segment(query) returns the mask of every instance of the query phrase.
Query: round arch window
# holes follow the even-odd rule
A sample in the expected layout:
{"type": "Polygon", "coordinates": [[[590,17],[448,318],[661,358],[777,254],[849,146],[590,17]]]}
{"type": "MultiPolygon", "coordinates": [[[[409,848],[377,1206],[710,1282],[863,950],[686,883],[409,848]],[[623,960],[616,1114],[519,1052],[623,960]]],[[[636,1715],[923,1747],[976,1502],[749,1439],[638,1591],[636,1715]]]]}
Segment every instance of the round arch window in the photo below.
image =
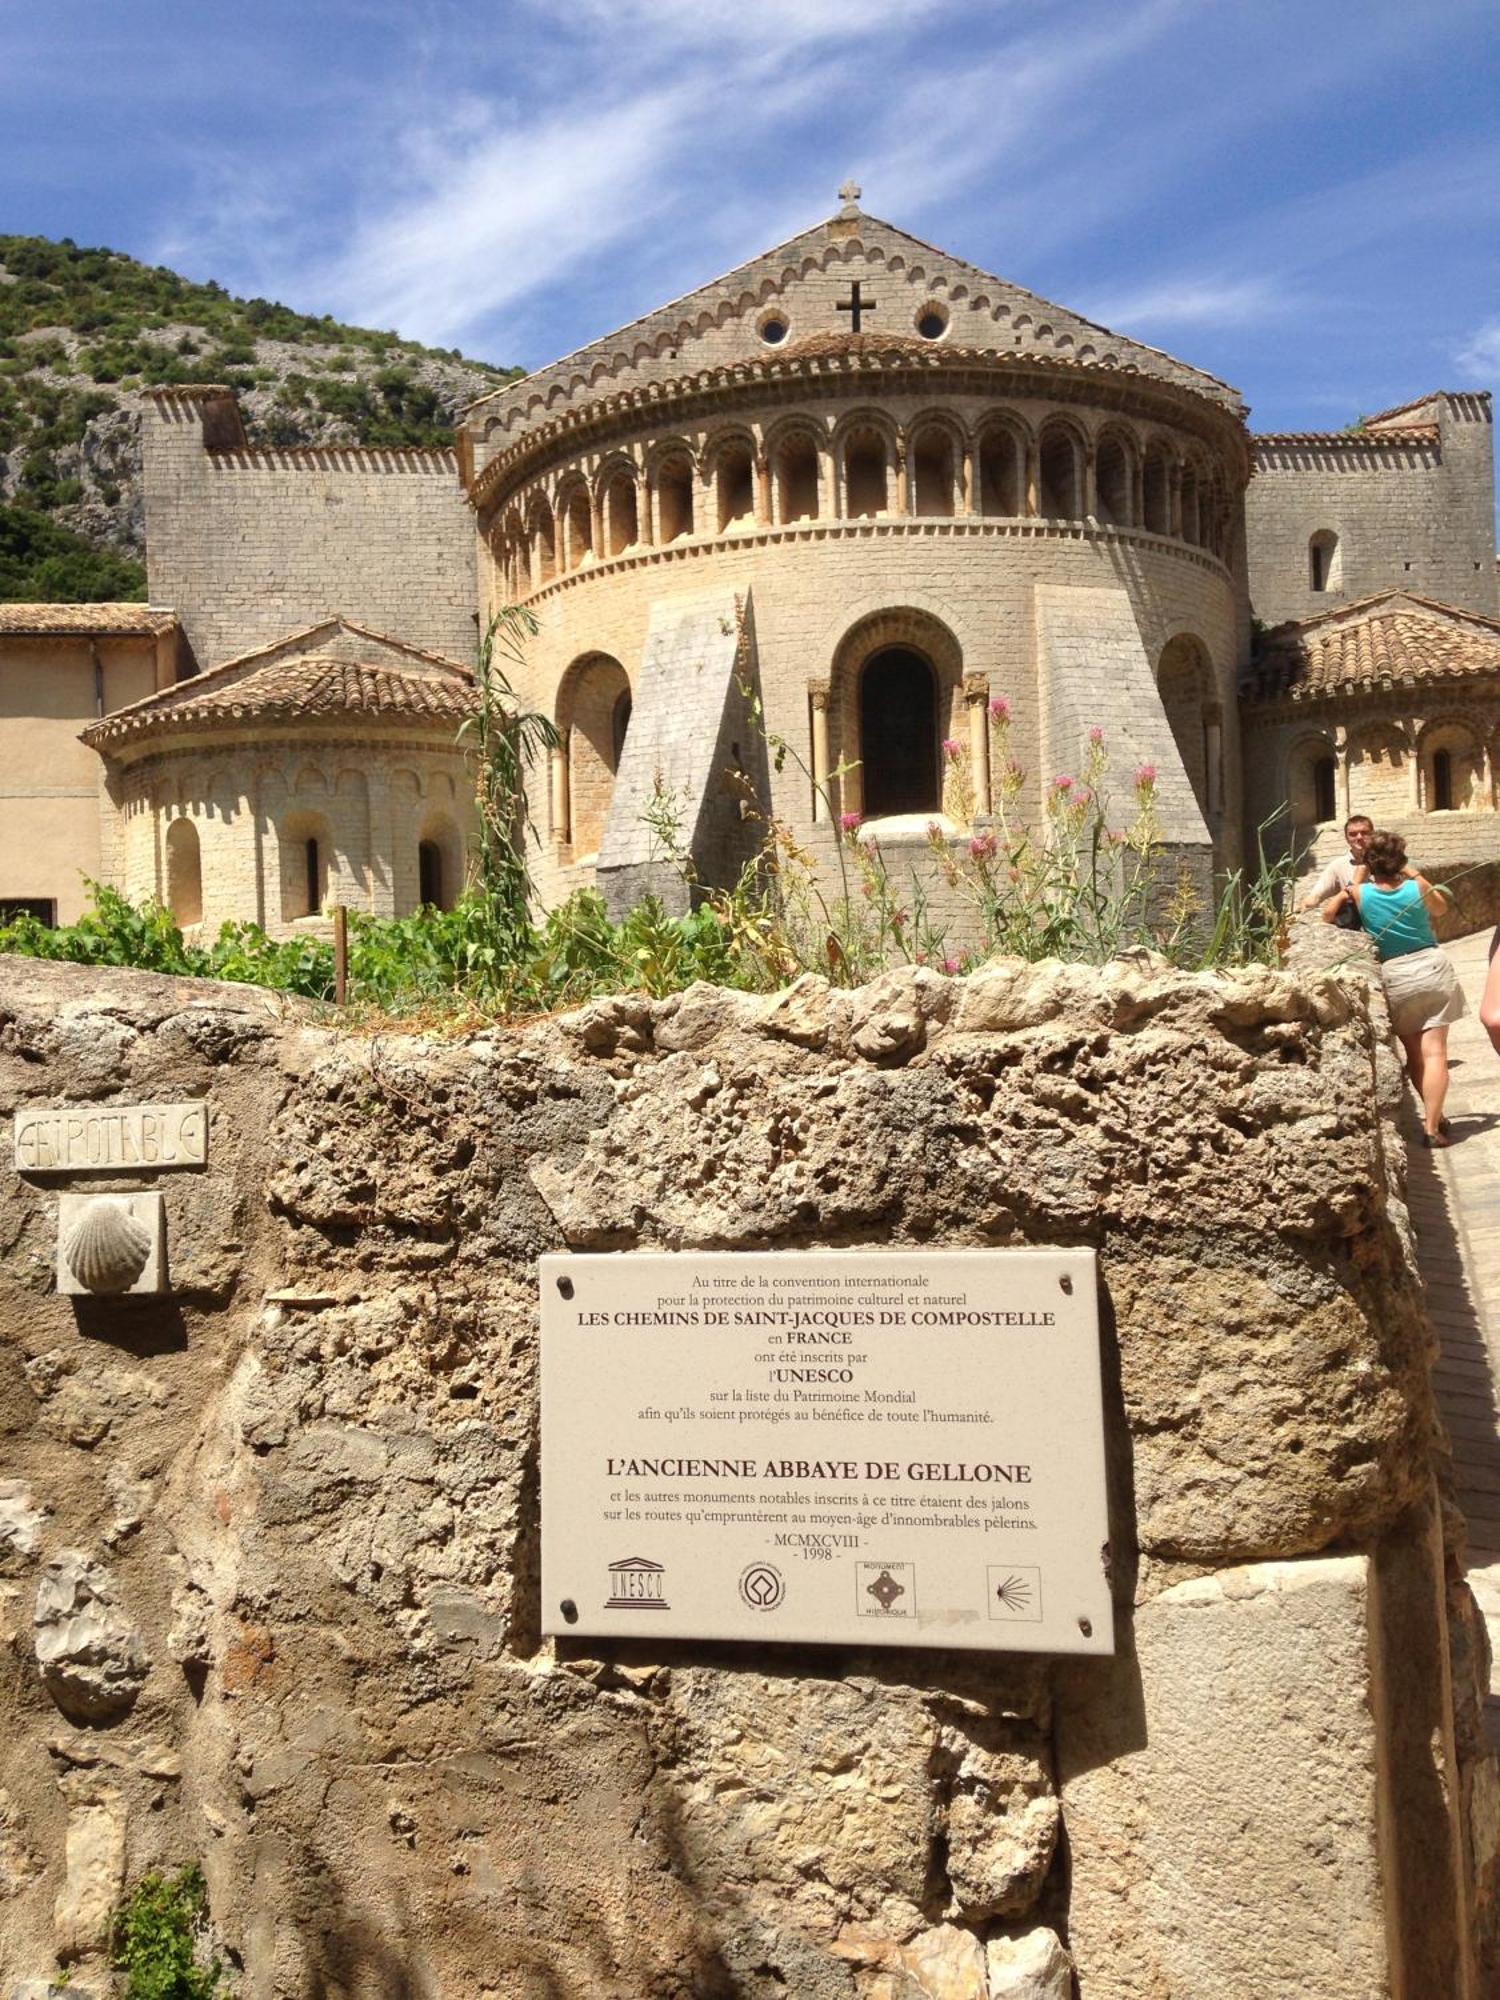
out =
{"type": "Polygon", "coordinates": [[[922,338],[929,340],[939,340],[947,330],[950,322],[949,314],[946,308],[935,302],[929,302],[919,312],[916,319],[916,330],[922,338]]]}
{"type": "Polygon", "coordinates": [[[785,316],[778,312],[772,312],[762,319],[759,326],[759,336],[765,344],[775,346],[784,342],[789,331],[789,324],[785,316]]]}

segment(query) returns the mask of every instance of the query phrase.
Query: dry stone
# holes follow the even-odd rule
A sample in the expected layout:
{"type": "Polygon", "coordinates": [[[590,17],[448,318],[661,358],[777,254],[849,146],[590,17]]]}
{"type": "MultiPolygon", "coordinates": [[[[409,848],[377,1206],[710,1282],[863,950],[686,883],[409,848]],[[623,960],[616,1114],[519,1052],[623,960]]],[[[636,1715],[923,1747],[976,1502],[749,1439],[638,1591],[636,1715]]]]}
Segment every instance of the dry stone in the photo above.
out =
{"type": "Polygon", "coordinates": [[[128,1712],[138,1698],[149,1671],[150,1657],[141,1633],[118,1602],[113,1576],[105,1567],[77,1550],[65,1550],[44,1565],[34,1615],[36,1657],[45,1685],[60,1709],[72,1718],[96,1722],[112,1721],[128,1712]]]}
{"type": "Polygon", "coordinates": [[[1043,1925],[1036,1925],[992,1935],[985,1942],[989,2000],[1073,2000],[1073,1962],[1054,1931],[1043,1925]]]}
{"type": "Polygon", "coordinates": [[[57,1956],[63,1963],[108,1949],[112,1920],[124,1887],[127,1813],[122,1795],[110,1786],[99,1786],[86,1801],[75,1806],[69,1817],[66,1839],[66,1876],[54,1912],[57,1956]]]}

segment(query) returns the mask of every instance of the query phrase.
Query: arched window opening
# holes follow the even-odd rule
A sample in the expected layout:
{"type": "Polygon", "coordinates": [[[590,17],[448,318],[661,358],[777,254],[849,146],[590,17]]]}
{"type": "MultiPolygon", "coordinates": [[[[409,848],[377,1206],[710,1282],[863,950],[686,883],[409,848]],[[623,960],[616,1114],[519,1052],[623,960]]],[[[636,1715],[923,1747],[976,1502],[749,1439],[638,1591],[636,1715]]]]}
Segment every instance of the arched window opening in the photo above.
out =
{"type": "Polygon", "coordinates": [[[565,538],[566,564],[569,570],[576,569],[586,556],[592,555],[592,512],[588,492],[581,486],[576,486],[570,494],[567,505],[565,538]]]}
{"type": "Polygon", "coordinates": [[[1324,755],[1315,759],[1312,769],[1312,779],[1315,817],[1318,823],[1332,822],[1337,815],[1336,790],[1336,759],[1331,755],[1324,755]]]}
{"type": "Polygon", "coordinates": [[[1044,433],[1041,441],[1039,461],[1039,507],[1042,517],[1052,519],[1075,519],[1081,514],[1077,446],[1072,434],[1063,428],[1054,428],[1044,433]]]}
{"type": "Polygon", "coordinates": [[[1486,761],[1479,737],[1460,722],[1440,724],[1424,741],[1422,760],[1423,791],[1428,811],[1465,812],[1488,807],[1486,761]]]}
{"type": "Polygon", "coordinates": [[[1453,811],[1453,763],[1451,751],[1445,749],[1437,749],[1432,758],[1432,779],[1433,811],[1453,811]]]}
{"type": "Polygon", "coordinates": [[[729,446],[720,453],[717,472],[718,528],[721,533],[733,526],[754,522],[754,472],[752,456],[748,446],[729,446]]]}
{"type": "Polygon", "coordinates": [[[979,510],[983,515],[1016,518],[1022,513],[1021,447],[1017,438],[1008,429],[996,428],[984,433],[979,446],[979,510]]]}
{"type": "Polygon", "coordinates": [[[874,518],[887,512],[887,450],[885,437],[879,431],[863,430],[851,434],[845,448],[846,515],[850,518],[874,518]]]}
{"type": "Polygon", "coordinates": [[[638,509],[636,483],[632,474],[622,470],[611,477],[605,492],[605,524],[607,551],[610,556],[616,556],[639,541],[638,509]]]}
{"type": "Polygon", "coordinates": [[[623,755],[633,708],[631,691],[627,688],[616,697],[611,714],[612,773],[617,775],[623,755]]]}
{"type": "Polygon", "coordinates": [[[419,844],[418,856],[419,868],[419,901],[421,905],[441,909],[446,907],[443,898],[443,872],[441,848],[436,841],[423,839],[419,844]]]}
{"type": "Polygon", "coordinates": [[[1096,476],[1098,519],[1106,525],[1121,527],[1131,525],[1131,467],[1124,445],[1116,438],[1110,437],[1103,440],[1098,447],[1096,462],[1096,476]]]}
{"type": "Polygon", "coordinates": [[[812,438],[803,434],[794,434],[781,445],[776,455],[774,476],[778,523],[784,524],[817,518],[819,509],[819,469],[817,445],[812,438]]]}
{"type": "Polygon", "coordinates": [[[202,888],[200,843],[196,828],[188,818],[177,818],[170,823],[166,835],[167,904],[174,921],[181,927],[199,923],[202,917],[202,888]]]}
{"type": "Polygon", "coordinates": [[[929,661],[909,647],[890,647],[871,656],[860,676],[858,702],[864,814],[868,818],[902,814],[935,813],[942,810],[936,679],[929,661]]]}
{"type": "Polygon", "coordinates": [[[570,837],[577,859],[596,853],[602,839],[631,715],[631,693],[623,667],[611,657],[598,653],[578,663],[565,680],[560,722],[567,758],[570,826],[556,830],[570,837]]]}
{"type": "Polygon", "coordinates": [[[1339,541],[1334,531],[1324,530],[1312,535],[1309,544],[1309,587],[1312,592],[1321,593],[1337,588],[1339,580],[1339,541]]]}
{"type": "Polygon", "coordinates": [[[556,552],[553,515],[550,506],[542,501],[534,514],[532,528],[532,578],[535,587],[540,587],[553,580],[556,572],[556,552]]]}
{"type": "Polygon", "coordinates": [[[685,456],[675,455],[662,461],[657,473],[658,504],[661,542],[667,543],[692,535],[694,531],[693,476],[691,464],[685,456]]]}
{"type": "Polygon", "coordinates": [[[930,426],[918,434],[911,448],[912,456],[915,515],[931,517],[951,517],[955,512],[955,456],[953,440],[947,431],[937,426],[930,426]]]}
{"type": "Polygon", "coordinates": [[[1152,450],[1146,457],[1143,475],[1144,526],[1150,532],[1166,536],[1170,531],[1170,481],[1167,460],[1159,450],[1152,450]]]}

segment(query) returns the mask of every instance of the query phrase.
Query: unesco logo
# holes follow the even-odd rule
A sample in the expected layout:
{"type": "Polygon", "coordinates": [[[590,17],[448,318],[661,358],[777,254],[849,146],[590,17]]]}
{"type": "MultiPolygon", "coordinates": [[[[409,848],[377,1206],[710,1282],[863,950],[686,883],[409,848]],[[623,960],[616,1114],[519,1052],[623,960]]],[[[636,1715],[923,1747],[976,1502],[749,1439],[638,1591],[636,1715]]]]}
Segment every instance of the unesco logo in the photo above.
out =
{"type": "Polygon", "coordinates": [[[780,1571],[770,1563],[758,1562],[746,1567],[739,1580],[739,1591],[743,1600],[750,1608],[760,1611],[773,1611],[783,1600],[785,1593],[784,1579],[780,1571]]]}

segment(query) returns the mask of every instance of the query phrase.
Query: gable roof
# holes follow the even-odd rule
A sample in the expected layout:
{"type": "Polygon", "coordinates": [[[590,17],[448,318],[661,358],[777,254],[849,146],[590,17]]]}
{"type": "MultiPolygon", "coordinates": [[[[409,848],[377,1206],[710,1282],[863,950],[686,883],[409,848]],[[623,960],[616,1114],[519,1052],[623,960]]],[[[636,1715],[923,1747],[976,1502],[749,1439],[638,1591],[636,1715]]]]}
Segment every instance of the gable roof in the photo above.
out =
{"type": "Polygon", "coordinates": [[[1247,702],[1303,701],[1492,675],[1500,677],[1500,620],[1461,610],[1393,588],[1310,619],[1286,623],[1265,634],[1243,682],[1242,693],[1247,702]]]}
{"type": "Polygon", "coordinates": [[[783,309],[794,343],[809,335],[851,330],[830,301],[828,278],[843,286],[858,276],[886,286],[870,331],[905,339],[921,307],[932,302],[950,316],[942,339],[917,345],[1096,363],[1101,366],[1164,380],[1209,399],[1238,418],[1244,408],[1236,390],[1158,350],[1121,336],[847,204],[839,213],[722,276],[516,382],[502,385],[469,407],[462,426],[472,441],[499,437],[498,449],[566,406],[720,365],[762,361],[770,354],[795,351],[766,347],[758,330],[772,307],[783,309]]]}
{"type": "Polygon", "coordinates": [[[97,749],[117,748],[129,741],[257,721],[320,723],[351,718],[408,725],[437,724],[452,730],[473,710],[475,697],[473,673],[457,663],[338,616],[300,630],[108,714],[81,732],[82,740],[97,749]]]}
{"type": "Polygon", "coordinates": [[[168,608],[131,602],[49,603],[0,602],[0,637],[11,636],[160,637],[175,631],[177,624],[176,612],[168,608]]]}

